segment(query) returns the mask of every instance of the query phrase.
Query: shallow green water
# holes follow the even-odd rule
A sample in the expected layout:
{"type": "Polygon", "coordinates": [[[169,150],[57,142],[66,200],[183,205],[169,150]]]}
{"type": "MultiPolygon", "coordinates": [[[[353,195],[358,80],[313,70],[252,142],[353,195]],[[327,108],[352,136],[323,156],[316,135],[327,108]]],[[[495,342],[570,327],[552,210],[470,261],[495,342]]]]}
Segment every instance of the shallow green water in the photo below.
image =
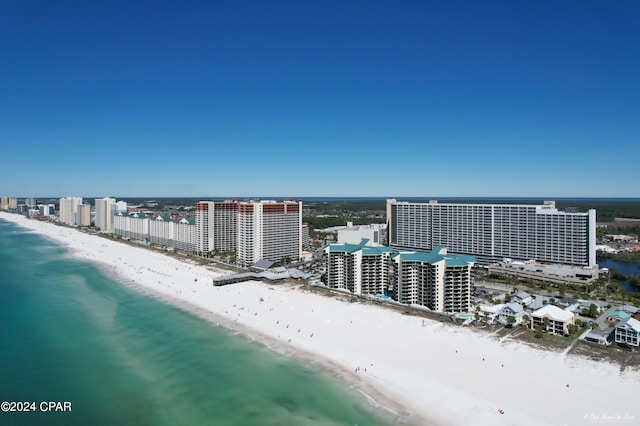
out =
{"type": "Polygon", "coordinates": [[[369,406],[363,397],[340,381],[269,350],[260,345],[166,304],[140,294],[104,276],[96,266],[70,258],[64,248],[0,219],[0,401],[34,401],[39,409],[35,412],[0,412],[0,424],[37,424],[227,425],[378,425],[392,423],[388,415],[369,406]],[[72,412],[39,412],[40,401],[71,401],[72,412]]]}

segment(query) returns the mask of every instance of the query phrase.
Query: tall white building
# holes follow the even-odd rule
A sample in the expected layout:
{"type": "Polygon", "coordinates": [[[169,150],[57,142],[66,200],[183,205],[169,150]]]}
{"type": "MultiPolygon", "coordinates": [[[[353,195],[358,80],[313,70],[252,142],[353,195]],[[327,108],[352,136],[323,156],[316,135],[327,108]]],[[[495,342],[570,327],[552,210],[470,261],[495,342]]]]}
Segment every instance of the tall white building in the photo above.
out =
{"type": "Polygon", "coordinates": [[[55,214],[55,205],[53,204],[40,204],[42,205],[38,205],[39,215],[41,216],[48,217],[55,214]]]}
{"type": "Polygon", "coordinates": [[[116,211],[115,212],[115,214],[120,213],[126,213],[127,211],[127,202],[123,201],[116,201],[112,206],[112,210],[116,211]]]}
{"type": "Polygon", "coordinates": [[[427,203],[401,202],[392,199],[387,201],[388,239],[389,245],[398,249],[430,250],[438,246],[446,246],[451,253],[474,255],[481,264],[500,261],[506,258],[585,266],[594,266],[596,262],[595,254],[596,232],[596,212],[592,209],[585,213],[558,212],[553,201],[540,205],[484,204],[460,204],[431,202],[427,203]]]}
{"type": "Polygon", "coordinates": [[[112,232],[113,224],[113,216],[115,216],[115,212],[112,208],[116,201],[114,198],[107,197],[100,199],[95,199],[95,227],[103,232],[112,232]]]}
{"type": "Polygon", "coordinates": [[[441,312],[468,312],[471,304],[472,268],[475,262],[473,256],[463,255],[448,255],[446,247],[436,247],[431,252],[403,251],[395,253],[391,256],[393,268],[391,276],[391,283],[393,287],[394,299],[403,304],[424,306],[434,311],[441,312]]]}
{"type": "Polygon", "coordinates": [[[197,247],[196,251],[205,256],[213,252],[235,252],[236,248],[238,227],[237,228],[238,202],[235,200],[226,200],[221,202],[207,201],[199,201],[196,205],[197,247]]]}
{"type": "Polygon", "coordinates": [[[243,265],[249,265],[263,259],[276,262],[285,260],[296,261],[300,258],[302,239],[302,210],[301,201],[256,201],[240,202],[234,200],[221,202],[203,201],[196,203],[197,252],[204,255],[214,252],[235,252],[237,261],[243,265]]]}
{"type": "Polygon", "coordinates": [[[68,225],[76,225],[76,220],[77,210],[78,206],[83,203],[83,199],[80,197],[67,197],[59,199],[59,221],[68,225]]]}
{"type": "Polygon", "coordinates": [[[237,230],[237,261],[243,265],[249,265],[263,259],[276,262],[283,261],[298,261],[302,251],[302,201],[285,200],[281,202],[269,200],[267,201],[252,201],[238,203],[237,230]]]}
{"type": "Polygon", "coordinates": [[[1,199],[0,206],[0,210],[8,210],[9,206],[9,201],[8,197],[4,196],[1,199]]]}
{"type": "Polygon", "coordinates": [[[91,225],[91,208],[90,204],[84,203],[77,206],[76,221],[76,225],[82,227],[87,227],[91,225]]]}
{"type": "Polygon", "coordinates": [[[391,248],[380,246],[368,246],[368,240],[364,239],[358,244],[330,244],[324,248],[327,268],[327,286],[331,288],[347,290],[354,294],[363,295],[386,295],[389,284],[389,261],[391,254],[391,248]]]}

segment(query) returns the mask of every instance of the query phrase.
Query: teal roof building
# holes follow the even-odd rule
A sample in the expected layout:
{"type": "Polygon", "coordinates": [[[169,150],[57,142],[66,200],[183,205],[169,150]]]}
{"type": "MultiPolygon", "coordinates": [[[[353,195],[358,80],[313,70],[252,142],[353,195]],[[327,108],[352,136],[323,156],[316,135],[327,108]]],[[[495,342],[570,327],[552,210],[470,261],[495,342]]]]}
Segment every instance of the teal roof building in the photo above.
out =
{"type": "Polygon", "coordinates": [[[472,268],[476,261],[474,256],[448,254],[446,246],[436,246],[431,252],[407,251],[395,252],[391,257],[392,268],[391,277],[391,286],[393,290],[393,298],[402,304],[423,306],[433,311],[451,313],[468,312],[471,305],[471,289],[473,281],[472,268]]]}
{"type": "Polygon", "coordinates": [[[378,246],[368,246],[369,239],[362,239],[361,244],[331,244],[325,247],[324,251],[327,263],[327,284],[330,288],[347,290],[354,294],[377,296],[386,294],[389,283],[389,261],[392,251],[390,247],[378,246]]]}

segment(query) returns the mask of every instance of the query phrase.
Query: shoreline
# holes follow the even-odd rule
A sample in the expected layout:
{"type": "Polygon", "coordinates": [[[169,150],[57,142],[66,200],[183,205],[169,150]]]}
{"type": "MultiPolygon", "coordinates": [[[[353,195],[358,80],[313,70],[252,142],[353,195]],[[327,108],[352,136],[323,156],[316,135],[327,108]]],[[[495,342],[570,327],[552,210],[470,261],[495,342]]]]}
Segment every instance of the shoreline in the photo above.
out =
{"type": "MultiPolygon", "coordinates": [[[[441,424],[428,420],[416,413],[409,414],[406,405],[395,399],[389,398],[373,385],[360,377],[353,377],[346,369],[330,360],[316,357],[313,353],[288,345],[284,341],[232,320],[221,313],[208,310],[197,304],[159,290],[150,285],[139,282],[118,271],[118,267],[98,258],[92,258],[65,239],[48,234],[41,230],[28,227],[29,222],[25,223],[12,221],[0,213],[0,219],[5,219],[64,247],[72,258],[92,263],[101,270],[103,274],[112,280],[145,296],[150,297],[208,322],[213,326],[224,328],[231,335],[241,335],[248,340],[258,343],[266,349],[275,352],[284,357],[288,357],[340,380],[352,391],[360,393],[372,408],[383,411],[398,423],[408,426],[441,424]]],[[[91,234],[81,234],[98,241],[139,250],[147,251],[146,247],[137,247],[113,240],[104,240],[91,234]]],[[[196,268],[208,269],[204,266],[167,256],[170,261],[185,263],[196,268]]],[[[80,234],[77,229],[61,227],[61,229],[80,234]]],[[[293,289],[295,286],[288,284],[275,284],[293,289]]],[[[58,226],[53,224],[43,223],[47,226],[58,226]]],[[[164,253],[154,252],[164,257],[164,253]]],[[[261,281],[260,285],[270,285],[261,281]]],[[[213,267],[213,270],[223,271],[213,267]]]]}
{"type": "Polygon", "coordinates": [[[213,326],[224,328],[229,334],[234,335],[240,334],[245,338],[259,344],[267,349],[285,357],[291,357],[308,366],[319,370],[341,380],[350,388],[362,394],[373,407],[385,411],[395,417],[397,422],[407,425],[426,425],[433,423],[415,415],[409,417],[405,407],[397,401],[389,399],[377,389],[362,381],[354,381],[344,369],[328,360],[315,358],[313,354],[291,347],[283,346],[282,342],[266,334],[260,333],[248,327],[240,325],[217,313],[205,310],[197,305],[160,293],[141,284],[134,284],[118,281],[123,285],[137,292],[179,309],[188,314],[195,316],[208,322],[213,326]],[[398,421],[405,418],[405,421],[398,421]]]}
{"type": "Polygon", "coordinates": [[[365,304],[352,304],[316,294],[292,285],[248,282],[214,288],[210,278],[226,273],[139,247],[135,247],[82,233],[75,229],[57,226],[2,212],[0,217],[66,246],[73,257],[99,264],[110,278],[134,289],[255,341],[270,349],[337,377],[380,409],[390,413],[402,424],[534,425],[539,424],[592,424],[604,416],[622,415],[626,419],[640,419],[640,408],[636,408],[634,395],[640,380],[640,372],[628,368],[623,375],[612,365],[535,349],[512,341],[498,342],[479,333],[365,304]]]}

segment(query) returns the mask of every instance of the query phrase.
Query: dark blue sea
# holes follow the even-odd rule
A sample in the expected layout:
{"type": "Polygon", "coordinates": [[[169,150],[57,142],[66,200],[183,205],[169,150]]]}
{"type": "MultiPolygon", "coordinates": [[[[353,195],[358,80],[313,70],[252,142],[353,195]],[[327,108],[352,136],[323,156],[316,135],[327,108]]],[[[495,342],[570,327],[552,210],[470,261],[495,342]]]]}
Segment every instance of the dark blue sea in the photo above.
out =
{"type": "Polygon", "coordinates": [[[0,401],[35,404],[36,410],[28,412],[0,412],[0,425],[381,425],[393,423],[389,415],[369,405],[362,395],[331,375],[310,368],[295,360],[271,351],[262,345],[218,327],[179,309],[143,295],[107,277],[94,265],[73,259],[65,249],[44,238],[0,219],[0,401]],[[71,411],[41,411],[41,402],[71,403],[71,411]]]}

